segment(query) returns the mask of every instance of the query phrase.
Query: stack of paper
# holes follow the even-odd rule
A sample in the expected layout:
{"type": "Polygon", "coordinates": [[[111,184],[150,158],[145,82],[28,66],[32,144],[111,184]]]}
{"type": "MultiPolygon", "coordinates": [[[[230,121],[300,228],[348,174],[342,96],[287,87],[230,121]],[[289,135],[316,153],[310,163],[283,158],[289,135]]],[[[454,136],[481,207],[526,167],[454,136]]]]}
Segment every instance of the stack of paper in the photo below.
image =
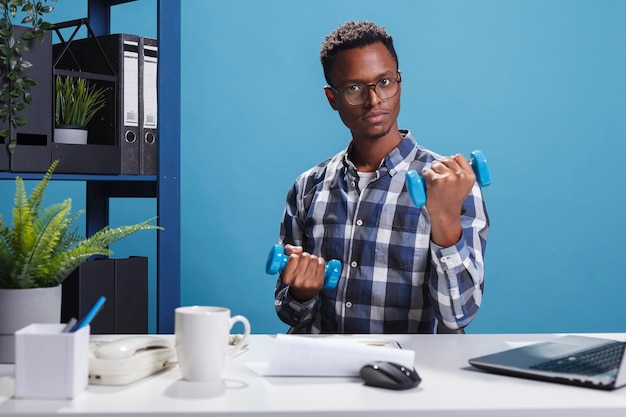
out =
{"type": "Polygon", "coordinates": [[[248,367],[260,375],[271,376],[358,376],[360,370],[365,364],[376,361],[385,361],[394,362],[410,368],[414,366],[414,351],[400,348],[396,342],[382,338],[371,337],[367,336],[361,339],[336,336],[311,337],[277,334],[275,346],[269,362],[259,363],[247,363],[248,367]]]}

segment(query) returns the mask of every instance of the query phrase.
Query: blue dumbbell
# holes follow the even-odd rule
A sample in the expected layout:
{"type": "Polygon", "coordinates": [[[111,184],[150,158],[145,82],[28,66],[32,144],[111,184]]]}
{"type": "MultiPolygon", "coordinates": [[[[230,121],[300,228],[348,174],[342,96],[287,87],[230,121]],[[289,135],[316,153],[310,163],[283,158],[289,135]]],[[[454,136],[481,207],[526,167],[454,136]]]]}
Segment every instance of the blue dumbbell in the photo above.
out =
{"type": "MultiPolygon", "coordinates": [[[[406,184],[411,199],[417,207],[423,207],[426,203],[426,197],[425,184],[420,175],[414,170],[409,170],[406,174],[406,184]]],[[[475,174],[477,182],[483,188],[491,184],[491,176],[488,164],[485,156],[483,152],[479,150],[476,150],[471,153],[470,164],[475,174]]]]}
{"type": "MultiPolygon", "coordinates": [[[[274,245],[268,255],[266,263],[266,274],[275,275],[280,271],[284,270],[288,259],[288,257],[284,252],[284,248],[280,245],[274,245]]],[[[334,289],[337,285],[341,274],[342,266],[340,261],[335,259],[328,261],[325,267],[324,282],[324,289],[334,289]]]]}

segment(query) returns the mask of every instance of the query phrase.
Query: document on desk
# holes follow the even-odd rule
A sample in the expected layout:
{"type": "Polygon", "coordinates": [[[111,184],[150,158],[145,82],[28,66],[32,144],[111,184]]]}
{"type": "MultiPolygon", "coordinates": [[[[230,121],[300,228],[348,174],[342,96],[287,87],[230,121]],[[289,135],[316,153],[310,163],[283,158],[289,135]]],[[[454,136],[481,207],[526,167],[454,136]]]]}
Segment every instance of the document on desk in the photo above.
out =
{"type": "Polygon", "coordinates": [[[385,361],[394,362],[413,369],[415,352],[401,347],[395,341],[374,337],[352,338],[337,336],[316,336],[312,337],[277,334],[274,349],[269,362],[245,364],[260,376],[358,376],[362,366],[373,361],[385,361]]]}

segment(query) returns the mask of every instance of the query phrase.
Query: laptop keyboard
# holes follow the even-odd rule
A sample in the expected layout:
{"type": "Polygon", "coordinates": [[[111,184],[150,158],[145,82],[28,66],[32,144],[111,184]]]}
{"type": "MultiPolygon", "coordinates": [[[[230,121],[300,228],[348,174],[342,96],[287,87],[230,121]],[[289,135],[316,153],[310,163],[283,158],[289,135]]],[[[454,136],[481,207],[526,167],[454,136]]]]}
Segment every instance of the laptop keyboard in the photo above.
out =
{"type": "Polygon", "coordinates": [[[544,362],[530,367],[532,369],[544,371],[563,373],[569,373],[583,375],[596,375],[605,373],[618,368],[621,362],[622,356],[624,352],[624,342],[620,342],[616,341],[603,346],[574,354],[544,362]]]}

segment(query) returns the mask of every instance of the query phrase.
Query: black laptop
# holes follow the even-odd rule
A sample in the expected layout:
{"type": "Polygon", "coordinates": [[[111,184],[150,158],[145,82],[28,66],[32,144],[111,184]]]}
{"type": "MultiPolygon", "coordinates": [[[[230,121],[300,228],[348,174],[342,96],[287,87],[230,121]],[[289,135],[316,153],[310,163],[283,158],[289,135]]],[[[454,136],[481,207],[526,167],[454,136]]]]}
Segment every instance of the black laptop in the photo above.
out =
{"type": "Polygon", "coordinates": [[[506,375],[608,390],[615,389],[626,385],[626,360],[624,353],[626,346],[625,342],[585,336],[572,336],[561,336],[550,341],[542,342],[470,359],[469,363],[474,367],[496,373],[506,375]]]}

